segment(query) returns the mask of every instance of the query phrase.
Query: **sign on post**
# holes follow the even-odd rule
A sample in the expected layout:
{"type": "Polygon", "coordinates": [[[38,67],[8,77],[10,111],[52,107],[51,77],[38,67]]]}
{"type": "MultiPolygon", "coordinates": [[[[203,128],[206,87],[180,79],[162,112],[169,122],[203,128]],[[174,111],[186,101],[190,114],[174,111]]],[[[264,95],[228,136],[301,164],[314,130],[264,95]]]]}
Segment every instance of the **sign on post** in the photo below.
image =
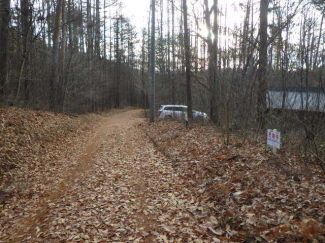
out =
{"type": "Polygon", "coordinates": [[[280,149],[280,144],[281,136],[280,132],[279,132],[275,130],[268,129],[267,132],[267,145],[268,145],[274,148],[279,149],[280,149]]]}

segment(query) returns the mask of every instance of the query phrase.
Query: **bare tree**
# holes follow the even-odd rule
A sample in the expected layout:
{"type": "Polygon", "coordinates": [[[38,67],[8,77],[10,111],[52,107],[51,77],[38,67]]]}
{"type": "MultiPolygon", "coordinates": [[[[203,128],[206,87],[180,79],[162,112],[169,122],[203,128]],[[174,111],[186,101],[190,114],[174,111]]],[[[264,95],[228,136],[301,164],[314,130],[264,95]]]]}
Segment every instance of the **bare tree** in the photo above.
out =
{"type": "Polygon", "coordinates": [[[192,101],[191,82],[191,59],[190,40],[190,35],[188,27],[187,0],[183,0],[183,6],[184,26],[184,37],[185,53],[186,73],[186,77],[187,97],[187,109],[188,119],[191,120],[193,119],[192,105],[192,101]]]}
{"type": "Polygon", "coordinates": [[[258,120],[260,121],[260,125],[264,127],[265,125],[265,118],[264,116],[267,108],[266,105],[267,83],[266,77],[267,67],[267,54],[268,40],[267,36],[268,22],[268,10],[269,0],[260,0],[260,29],[259,33],[260,37],[259,48],[259,61],[258,82],[259,80],[258,87],[258,93],[257,108],[258,120]]]}
{"type": "Polygon", "coordinates": [[[154,119],[155,113],[155,0],[152,0],[151,5],[152,20],[151,23],[151,43],[150,62],[150,120],[149,118],[150,123],[154,122],[155,118],[154,119]]]}
{"type": "Polygon", "coordinates": [[[56,95],[58,82],[59,74],[59,67],[58,63],[59,53],[59,49],[60,33],[61,27],[63,0],[58,0],[56,8],[56,13],[54,30],[53,35],[53,44],[51,56],[51,61],[53,69],[49,80],[50,93],[49,94],[49,108],[52,110],[56,109],[56,95]]]}
{"type": "Polygon", "coordinates": [[[211,69],[210,71],[211,85],[212,91],[211,106],[211,119],[215,122],[217,122],[218,118],[217,103],[218,96],[218,92],[220,95],[218,84],[217,85],[218,79],[217,75],[218,67],[218,38],[219,34],[218,32],[219,28],[218,23],[218,0],[214,0],[213,9],[214,17],[213,26],[213,30],[214,38],[212,44],[210,48],[211,50],[209,64],[211,69]]]}
{"type": "Polygon", "coordinates": [[[22,80],[24,77],[25,96],[25,100],[29,99],[28,98],[28,80],[27,76],[23,77],[26,69],[28,68],[28,52],[29,36],[31,35],[30,31],[31,23],[31,14],[32,10],[30,5],[31,5],[29,0],[22,0],[20,1],[21,7],[21,23],[22,35],[21,33],[22,39],[22,59],[20,68],[20,72],[17,91],[16,98],[19,98],[20,93],[21,89],[22,80]]]}
{"type": "Polygon", "coordinates": [[[8,49],[9,31],[10,9],[10,0],[2,0],[0,4],[0,57],[0,102],[3,97],[5,93],[5,87],[7,83],[8,73],[8,49]]]}

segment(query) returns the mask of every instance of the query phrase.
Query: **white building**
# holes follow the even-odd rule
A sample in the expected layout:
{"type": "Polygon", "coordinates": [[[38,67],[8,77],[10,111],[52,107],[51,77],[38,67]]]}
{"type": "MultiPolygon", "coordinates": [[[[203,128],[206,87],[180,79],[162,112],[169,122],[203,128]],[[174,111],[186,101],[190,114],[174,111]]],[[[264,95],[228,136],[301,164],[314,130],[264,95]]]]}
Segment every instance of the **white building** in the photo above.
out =
{"type": "Polygon", "coordinates": [[[285,89],[285,93],[281,87],[273,87],[275,88],[270,88],[267,97],[267,104],[268,108],[278,109],[282,109],[284,104],[284,108],[290,110],[304,111],[325,112],[325,89],[316,87],[305,88],[297,87],[289,87],[285,89]]]}

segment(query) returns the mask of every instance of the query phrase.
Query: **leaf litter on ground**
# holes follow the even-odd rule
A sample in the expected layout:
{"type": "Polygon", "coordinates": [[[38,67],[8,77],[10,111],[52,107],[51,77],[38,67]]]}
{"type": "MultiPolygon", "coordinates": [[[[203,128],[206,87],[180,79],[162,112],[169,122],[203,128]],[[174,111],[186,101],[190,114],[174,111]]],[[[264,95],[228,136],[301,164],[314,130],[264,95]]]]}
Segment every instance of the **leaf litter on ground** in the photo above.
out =
{"type": "Polygon", "coordinates": [[[196,215],[202,213],[204,218],[213,216],[219,222],[215,224],[217,231],[213,232],[214,228],[207,227],[205,222],[203,229],[207,229],[221,241],[242,242],[280,242],[325,242],[325,178],[320,166],[313,164],[306,165],[295,155],[283,153],[280,162],[274,164],[272,155],[266,152],[264,144],[255,144],[248,141],[242,146],[238,146],[240,139],[232,136],[229,146],[225,145],[222,134],[218,134],[210,124],[191,124],[188,129],[181,122],[160,121],[152,125],[146,127],[145,131],[160,151],[171,159],[174,169],[186,182],[186,187],[194,198],[199,199],[199,204],[194,207],[196,215]],[[300,174],[298,181],[280,168],[291,166],[300,174]]]}
{"type": "MultiPolygon", "coordinates": [[[[33,143],[39,144],[40,150],[32,150],[30,159],[22,153],[11,157],[17,158],[15,168],[3,173],[3,179],[11,175],[19,189],[11,189],[13,195],[1,206],[0,229],[0,242],[22,241],[31,242],[245,242],[324,242],[324,177],[316,167],[308,176],[301,176],[300,181],[290,178],[271,162],[269,155],[265,153],[262,145],[251,144],[247,142],[241,147],[237,146],[238,141],[234,137],[229,146],[225,146],[221,135],[215,132],[210,125],[191,124],[188,129],[182,123],[161,121],[150,125],[142,118],[140,110],[119,111],[106,118],[92,117],[86,122],[81,118],[49,113],[13,109],[13,111],[1,111],[2,127],[7,128],[9,120],[18,120],[11,126],[15,129],[2,129],[5,144],[12,144],[14,153],[21,147],[17,141],[20,135],[29,137],[18,132],[22,123],[33,143]],[[41,123],[32,134],[30,125],[41,123]],[[38,117],[40,113],[41,120],[34,121],[32,117],[38,117]],[[43,133],[44,139],[36,140],[39,135],[43,133]]],[[[291,156],[283,159],[293,161],[297,159],[291,156]]]]}

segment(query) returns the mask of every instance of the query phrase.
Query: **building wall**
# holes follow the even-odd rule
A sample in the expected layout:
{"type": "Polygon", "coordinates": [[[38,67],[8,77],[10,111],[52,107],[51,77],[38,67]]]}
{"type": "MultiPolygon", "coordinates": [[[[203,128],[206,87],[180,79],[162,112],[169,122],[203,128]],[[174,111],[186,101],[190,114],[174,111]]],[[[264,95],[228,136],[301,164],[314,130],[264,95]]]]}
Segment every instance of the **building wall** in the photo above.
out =
{"type": "MultiPolygon", "coordinates": [[[[301,110],[310,111],[325,112],[325,95],[324,93],[300,92],[295,92],[288,91],[286,94],[285,100],[285,104],[284,108],[290,110],[301,110]]],[[[283,98],[283,92],[281,91],[269,91],[268,94],[267,100],[267,104],[269,108],[277,109],[281,109],[282,108],[283,98]]]]}

